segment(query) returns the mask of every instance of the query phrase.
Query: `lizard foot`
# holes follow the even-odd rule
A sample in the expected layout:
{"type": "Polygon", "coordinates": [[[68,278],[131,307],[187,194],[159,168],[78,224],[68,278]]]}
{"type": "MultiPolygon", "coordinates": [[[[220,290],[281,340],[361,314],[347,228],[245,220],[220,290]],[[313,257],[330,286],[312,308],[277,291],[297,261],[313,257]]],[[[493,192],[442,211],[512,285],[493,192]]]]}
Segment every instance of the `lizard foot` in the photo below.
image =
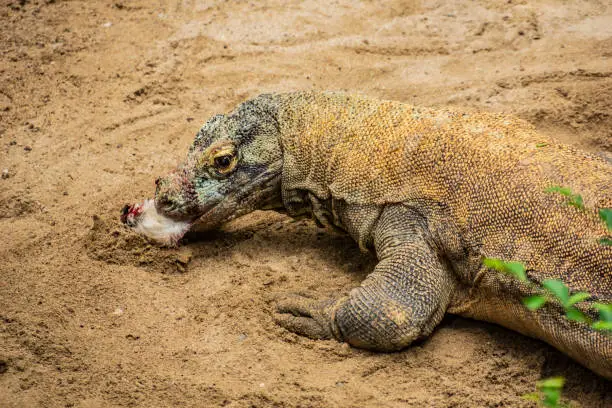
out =
{"type": "Polygon", "coordinates": [[[329,299],[331,300],[320,301],[301,296],[293,295],[281,301],[277,305],[274,317],[275,322],[286,329],[297,334],[313,339],[328,339],[337,338],[337,331],[333,317],[338,301],[329,299]]]}

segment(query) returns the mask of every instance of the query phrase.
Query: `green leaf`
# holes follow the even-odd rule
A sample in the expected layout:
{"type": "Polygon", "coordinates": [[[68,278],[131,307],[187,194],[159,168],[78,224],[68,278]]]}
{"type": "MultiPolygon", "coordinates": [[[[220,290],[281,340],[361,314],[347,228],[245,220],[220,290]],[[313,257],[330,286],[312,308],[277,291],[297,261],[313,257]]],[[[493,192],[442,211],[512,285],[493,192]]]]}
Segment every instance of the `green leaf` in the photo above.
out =
{"type": "Polygon", "coordinates": [[[584,204],[582,196],[579,194],[573,194],[570,188],[565,187],[557,186],[551,186],[544,191],[550,193],[558,193],[565,196],[569,198],[568,202],[567,204],[575,207],[579,209],[584,210],[584,204]]]}
{"type": "Polygon", "coordinates": [[[538,381],[536,385],[538,389],[549,388],[554,388],[559,389],[563,388],[563,387],[565,383],[565,378],[560,376],[556,376],[558,377],[552,377],[538,381]]]}
{"type": "Polygon", "coordinates": [[[504,271],[504,263],[502,260],[495,258],[484,258],[483,260],[483,264],[488,267],[499,271],[502,272],[504,271]]]}
{"type": "Polygon", "coordinates": [[[599,311],[600,315],[600,320],[607,322],[612,322],[612,304],[607,304],[598,302],[593,304],[593,307],[597,309],[599,311]]]}
{"type": "Polygon", "coordinates": [[[568,306],[570,306],[584,301],[591,297],[592,296],[588,293],[584,292],[577,292],[570,296],[570,297],[568,301],[568,306]]]}
{"type": "Polygon", "coordinates": [[[561,395],[561,391],[564,385],[565,381],[564,377],[554,377],[546,379],[539,381],[536,385],[537,389],[544,395],[543,405],[550,408],[558,407],[558,401],[561,395]]]}
{"type": "Polygon", "coordinates": [[[563,306],[565,307],[568,305],[569,297],[569,289],[562,281],[553,279],[547,279],[542,282],[542,285],[558,298],[563,306]]]}
{"type": "Polygon", "coordinates": [[[581,195],[577,194],[578,195],[573,195],[568,202],[568,204],[573,206],[579,209],[584,210],[584,204],[581,195]]]}
{"type": "Polygon", "coordinates": [[[599,210],[599,216],[601,220],[605,223],[608,230],[612,232],[612,208],[603,208],[599,210]]]}
{"type": "Polygon", "coordinates": [[[596,330],[603,331],[612,331],[612,322],[606,321],[601,321],[601,320],[593,323],[591,327],[596,330]]]}
{"type": "Polygon", "coordinates": [[[598,302],[593,304],[593,307],[599,311],[600,319],[592,324],[592,327],[597,330],[604,331],[612,331],[612,304],[607,304],[598,302]]]}
{"type": "Polygon", "coordinates": [[[496,270],[501,272],[509,274],[526,283],[528,280],[526,273],[526,269],[523,263],[515,261],[504,261],[500,259],[494,258],[483,258],[483,264],[488,267],[496,270]]]}
{"type": "Polygon", "coordinates": [[[536,295],[528,297],[522,299],[522,303],[530,310],[536,310],[543,306],[546,302],[546,297],[541,295],[536,295]]]}
{"type": "Polygon", "coordinates": [[[550,193],[551,193],[555,192],[563,195],[568,197],[572,195],[572,193],[570,189],[566,187],[556,186],[551,186],[545,190],[545,192],[550,193]]]}
{"type": "Polygon", "coordinates": [[[506,262],[505,264],[506,272],[514,276],[521,281],[526,282],[528,281],[526,273],[526,269],[524,265],[522,263],[513,261],[511,262],[506,262]]]}
{"type": "Polygon", "coordinates": [[[549,145],[549,143],[543,142],[542,143],[538,143],[535,145],[537,149],[538,148],[545,147],[549,145]]]}
{"type": "Polygon", "coordinates": [[[603,245],[610,246],[612,246],[612,238],[605,237],[600,239],[599,238],[598,242],[603,245]]]}
{"type": "Polygon", "coordinates": [[[589,321],[588,317],[585,315],[579,310],[572,306],[570,306],[566,311],[566,315],[567,319],[579,322],[581,322],[585,323],[589,321]]]}
{"type": "Polygon", "coordinates": [[[561,391],[560,389],[548,388],[543,388],[541,391],[545,398],[544,399],[543,403],[545,407],[553,408],[557,408],[559,405],[558,406],[558,401],[561,395],[561,391]]]}

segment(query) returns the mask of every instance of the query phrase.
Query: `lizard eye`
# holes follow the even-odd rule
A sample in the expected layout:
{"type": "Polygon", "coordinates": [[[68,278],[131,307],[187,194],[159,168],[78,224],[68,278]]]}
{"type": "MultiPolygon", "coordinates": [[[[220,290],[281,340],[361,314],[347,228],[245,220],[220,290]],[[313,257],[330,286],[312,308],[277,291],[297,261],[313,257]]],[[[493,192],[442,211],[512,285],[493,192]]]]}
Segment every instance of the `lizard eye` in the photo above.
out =
{"type": "Polygon", "coordinates": [[[204,152],[200,156],[198,160],[198,166],[212,170],[212,174],[216,174],[216,176],[222,177],[228,175],[235,169],[239,159],[239,153],[234,145],[225,141],[221,141],[212,145],[204,152]]]}
{"type": "Polygon", "coordinates": [[[232,156],[230,155],[222,155],[224,156],[215,157],[214,160],[214,164],[216,168],[220,170],[224,170],[228,168],[232,163],[232,156]]]}

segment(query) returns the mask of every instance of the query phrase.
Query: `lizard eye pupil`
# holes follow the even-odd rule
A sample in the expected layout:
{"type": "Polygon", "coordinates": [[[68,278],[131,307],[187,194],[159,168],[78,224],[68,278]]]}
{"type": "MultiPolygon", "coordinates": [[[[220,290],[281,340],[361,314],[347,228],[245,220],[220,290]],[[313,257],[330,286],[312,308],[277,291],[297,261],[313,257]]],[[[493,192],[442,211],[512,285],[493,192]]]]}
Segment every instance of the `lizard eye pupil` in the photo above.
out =
{"type": "Polygon", "coordinates": [[[216,157],[214,160],[215,166],[222,169],[225,168],[229,167],[231,163],[231,156],[227,155],[223,155],[225,156],[216,157]]]}

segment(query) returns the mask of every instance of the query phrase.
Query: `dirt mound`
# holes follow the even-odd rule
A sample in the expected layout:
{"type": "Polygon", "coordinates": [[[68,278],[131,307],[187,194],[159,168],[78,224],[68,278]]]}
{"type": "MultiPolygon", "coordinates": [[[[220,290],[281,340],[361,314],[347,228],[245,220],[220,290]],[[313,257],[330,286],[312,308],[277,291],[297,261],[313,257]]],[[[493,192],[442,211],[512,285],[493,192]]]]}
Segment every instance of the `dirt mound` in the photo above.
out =
{"type": "Polygon", "coordinates": [[[162,247],[137,234],[119,222],[117,217],[108,217],[102,218],[96,214],[93,218],[93,225],[85,240],[85,247],[90,257],[108,263],[122,265],[129,265],[163,273],[180,272],[185,272],[192,257],[192,252],[188,246],[173,248],[162,247]]]}

